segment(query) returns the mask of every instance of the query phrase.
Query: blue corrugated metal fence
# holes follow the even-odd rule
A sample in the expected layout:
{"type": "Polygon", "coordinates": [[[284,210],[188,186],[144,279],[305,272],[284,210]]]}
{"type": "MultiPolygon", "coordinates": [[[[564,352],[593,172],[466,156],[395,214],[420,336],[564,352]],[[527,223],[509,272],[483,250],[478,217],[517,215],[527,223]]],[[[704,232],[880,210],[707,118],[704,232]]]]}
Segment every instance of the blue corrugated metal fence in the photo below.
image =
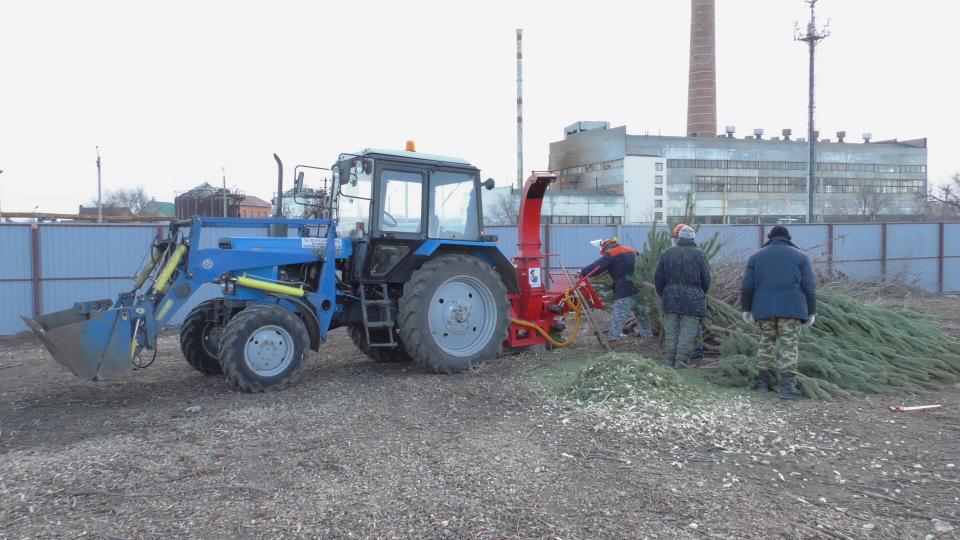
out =
{"type": "MultiPolygon", "coordinates": [[[[146,254],[152,240],[164,231],[161,225],[72,224],[0,224],[0,247],[5,256],[0,259],[0,335],[12,334],[26,329],[19,316],[33,316],[67,308],[77,301],[111,298],[131,286],[131,278],[146,254]]],[[[794,225],[790,227],[795,243],[809,254],[821,270],[841,272],[855,278],[900,279],[929,291],[960,292],[960,224],[929,223],[925,224],[882,224],[794,225]]],[[[553,254],[548,271],[559,273],[558,260],[571,269],[578,269],[599,256],[589,241],[618,235],[624,243],[642,249],[651,226],[543,225],[541,232],[543,252],[553,254]]],[[[761,245],[770,226],[714,226],[701,226],[698,236],[702,239],[718,234],[723,246],[719,259],[743,261],[761,245]]],[[[244,228],[211,228],[203,230],[200,248],[215,247],[217,239],[226,236],[263,236],[267,230],[244,228]]],[[[517,254],[517,227],[486,226],[486,233],[498,235],[498,245],[510,259],[517,254]]],[[[172,321],[178,322],[199,302],[219,295],[218,287],[208,284],[203,286],[172,321]]]]}

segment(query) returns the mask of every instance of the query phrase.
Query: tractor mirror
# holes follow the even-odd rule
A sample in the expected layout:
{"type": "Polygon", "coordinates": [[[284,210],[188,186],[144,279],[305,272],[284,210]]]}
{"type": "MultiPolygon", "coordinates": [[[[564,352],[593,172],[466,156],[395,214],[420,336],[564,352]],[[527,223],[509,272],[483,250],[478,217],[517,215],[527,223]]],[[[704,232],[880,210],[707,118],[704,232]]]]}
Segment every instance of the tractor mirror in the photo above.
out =
{"type": "Polygon", "coordinates": [[[495,182],[494,179],[490,178],[489,178],[483,182],[482,186],[488,190],[492,190],[495,186],[495,182]]]}
{"type": "Polygon", "coordinates": [[[353,164],[354,173],[359,176],[359,175],[363,174],[367,175],[371,174],[373,168],[373,164],[372,160],[368,159],[361,158],[356,160],[353,164]]]}

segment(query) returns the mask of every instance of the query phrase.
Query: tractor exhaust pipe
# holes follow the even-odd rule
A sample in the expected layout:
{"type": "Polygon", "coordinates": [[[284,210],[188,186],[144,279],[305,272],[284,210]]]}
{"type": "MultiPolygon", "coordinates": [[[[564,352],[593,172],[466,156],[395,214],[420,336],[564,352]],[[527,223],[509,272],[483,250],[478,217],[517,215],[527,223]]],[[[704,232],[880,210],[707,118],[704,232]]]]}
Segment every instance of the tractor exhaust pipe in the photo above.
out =
{"type": "MultiPolygon", "coordinates": [[[[277,193],[275,201],[274,218],[280,218],[284,217],[283,212],[283,165],[279,156],[275,152],[273,156],[277,164],[278,170],[278,182],[277,193]]],[[[269,237],[287,237],[287,230],[288,228],[286,224],[271,224],[269,227],[269,237]]]]}

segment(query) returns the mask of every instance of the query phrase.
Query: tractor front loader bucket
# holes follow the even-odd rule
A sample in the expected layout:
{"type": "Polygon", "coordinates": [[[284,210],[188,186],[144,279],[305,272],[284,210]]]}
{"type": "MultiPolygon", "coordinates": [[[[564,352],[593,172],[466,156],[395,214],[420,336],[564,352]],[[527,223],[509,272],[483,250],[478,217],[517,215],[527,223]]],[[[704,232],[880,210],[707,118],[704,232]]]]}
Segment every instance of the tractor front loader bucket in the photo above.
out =
{"type": "Polygon", "coordinates": [[[47,348],[55,360],[78,377],[90,380],[104,380],[121,378],[130,374],[132,370],[132,357],[135,350],[133,319],[129,307],[111,307],[112,301],[77,303],[71,308],[41,316],[36,319],[23,317],[24,321],[47,348]]]}

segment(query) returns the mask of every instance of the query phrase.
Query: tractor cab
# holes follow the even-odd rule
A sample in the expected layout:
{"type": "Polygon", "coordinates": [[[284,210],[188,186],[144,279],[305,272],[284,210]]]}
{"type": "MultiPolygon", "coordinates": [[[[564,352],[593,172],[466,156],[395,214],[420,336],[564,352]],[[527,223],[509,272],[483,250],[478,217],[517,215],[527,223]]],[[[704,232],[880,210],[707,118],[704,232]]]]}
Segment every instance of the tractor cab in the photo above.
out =
{"type": "Polygon", "coordinates": [[[377,149],[368,149],[356,154],[343,154],[332,168],[333,184],[337,194],[335,202],[338,237],[351,239],[355,249],[349,276],[353,282],[371,281],[403,283],[425,258],[431,255],[437,247],[455,245],[465,248],[486,243],[482,237],[482,220],[481,187],[493,188],[493,180],[481,182],[479,169],[462,159],[415,152],[377,149]]]}

